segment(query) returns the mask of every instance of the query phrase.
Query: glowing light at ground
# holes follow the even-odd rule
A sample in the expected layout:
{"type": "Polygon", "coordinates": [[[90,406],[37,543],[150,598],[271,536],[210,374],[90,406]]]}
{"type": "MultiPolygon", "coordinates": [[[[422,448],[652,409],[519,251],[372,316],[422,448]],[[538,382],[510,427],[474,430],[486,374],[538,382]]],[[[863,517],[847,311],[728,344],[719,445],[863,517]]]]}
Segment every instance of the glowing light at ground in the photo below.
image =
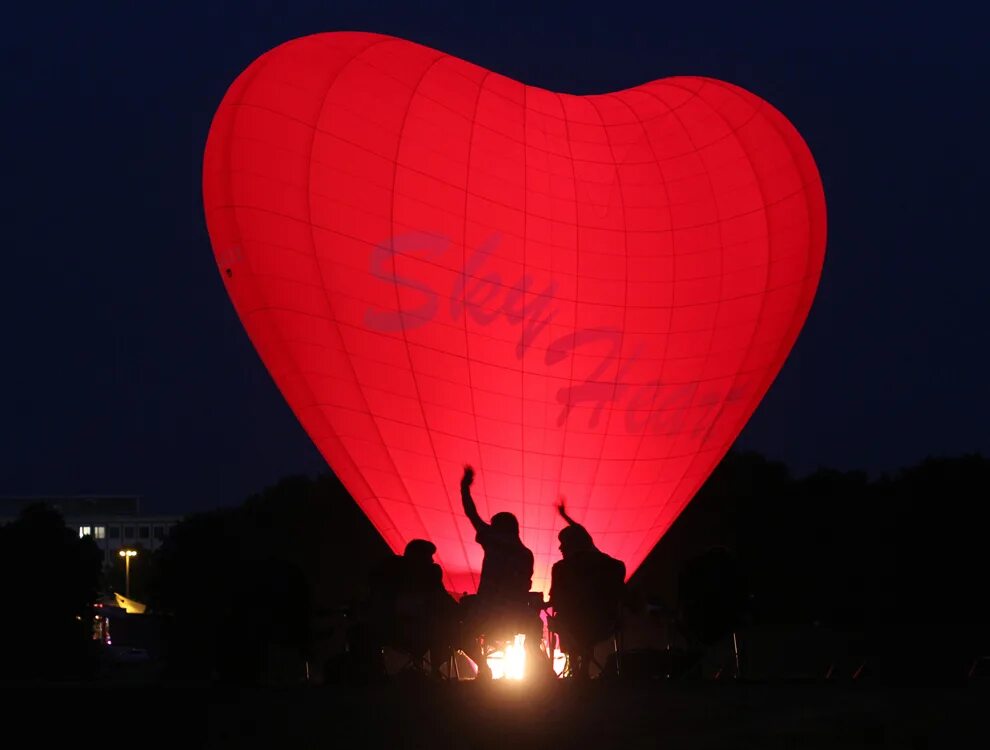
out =
{"type": "Polygon", "coordinates": [[[525,634],[516,634],[514,640],[504,645],[502,649],[494,651],[488,655],[487,662],[492,672],[493,679],[499,679],[522,680],[525,675],[525,634]]]}

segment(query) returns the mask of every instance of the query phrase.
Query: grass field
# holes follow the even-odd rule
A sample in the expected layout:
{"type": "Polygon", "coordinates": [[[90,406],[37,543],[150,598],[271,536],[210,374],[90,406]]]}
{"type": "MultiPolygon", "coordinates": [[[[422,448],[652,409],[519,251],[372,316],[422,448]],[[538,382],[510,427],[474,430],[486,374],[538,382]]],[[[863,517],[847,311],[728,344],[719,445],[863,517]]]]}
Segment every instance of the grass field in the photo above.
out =
{"type": "Polygon", "coordinates": [[[236,687],[211,684],[8,684],[0,687],[6,748],[39,747],[56,740],[74,747],[360,748],[365,747],[410,748],[646,748],[990,748],[990,692],[978,686],[938,688],[811,684],[673,683],[627,684],[597,680],[584,684],[558,680],[540,685],[504,683],[431,683],[411,678],[373,686],[236,687]]]}

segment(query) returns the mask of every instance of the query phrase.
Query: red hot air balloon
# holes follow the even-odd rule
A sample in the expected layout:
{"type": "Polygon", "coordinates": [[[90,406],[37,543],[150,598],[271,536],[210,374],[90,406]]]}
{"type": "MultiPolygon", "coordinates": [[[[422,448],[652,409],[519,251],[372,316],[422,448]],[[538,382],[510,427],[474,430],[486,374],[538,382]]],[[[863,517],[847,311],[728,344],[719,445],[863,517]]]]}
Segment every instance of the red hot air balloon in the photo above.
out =
{"type": "Polygon", "coordinates": [[[727,451],[783,364],[809,311],[820,275],[826,241],[823,188],[810,152],[792,125],[768,103],[731,84],[700,77],[666,78],[610,94],[579,97],[528,86],[443,53],[402,39],[367,33],[326,33],[289,41],[255,60],[232,84],[213,119],[204,157],[204,201],[208,228],[223,282],[247,332],[283,395],[336,474],[395,551],[417,536],[433,540],[452,591],[476,590],[482,554],[462,510],[458,484],[465,463],[479,471],[474,493],[483,516],[512,511],[536,559],[535,588],[547,590],[551,563],[558,559],[556,502],[562,496],[602,549],[636,569],[727,451]]]}

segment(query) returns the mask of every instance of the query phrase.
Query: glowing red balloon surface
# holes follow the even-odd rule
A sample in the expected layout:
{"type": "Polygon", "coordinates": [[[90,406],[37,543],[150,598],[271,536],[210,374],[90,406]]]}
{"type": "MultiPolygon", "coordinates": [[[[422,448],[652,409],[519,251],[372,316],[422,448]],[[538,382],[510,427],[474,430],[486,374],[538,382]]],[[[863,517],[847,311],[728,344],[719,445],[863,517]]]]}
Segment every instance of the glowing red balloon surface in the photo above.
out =
{"type": "Polygon", "coordinates": [[[530,87],[424,46],[387,36],[331,32],[291,41],[257,58],[232,84],[212,121],[204,161],[204,201],[209,232],[224,284],[255,347],[299,420],[351,494],[395,551],[415,536],[433,540],[452,591],[475,591],[482,554],[460,506],[458,484],[465,462],[479,470],[475,493],[482,516],[509,510],[519,517],[524,541],[536,555],[535,588],[547,589],[550,566],[558,557],[556,504],[561,494],[601,547],[635,570],[731,445],[780,369],[807,315],[818,283],[825,247],[825,206],[821,182],[808,148],[790,123],[765,101],[731,84],[693,76],[663,79],[615,93],[580,97],[530,87]]]}

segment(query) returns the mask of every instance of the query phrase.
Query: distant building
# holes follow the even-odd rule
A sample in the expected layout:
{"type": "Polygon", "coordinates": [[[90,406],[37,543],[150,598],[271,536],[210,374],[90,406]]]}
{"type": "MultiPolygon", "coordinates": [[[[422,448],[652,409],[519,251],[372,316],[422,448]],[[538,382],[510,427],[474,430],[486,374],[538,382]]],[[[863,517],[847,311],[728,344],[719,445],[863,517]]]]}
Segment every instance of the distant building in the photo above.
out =
{"type": "Polygon", "coordinates": [[[43,503],[59,511],[63,516],[68,527],[78,531],[79,537],[90,536],[103,552],[105,566],[110,564],[120,548],[139,546],[147,551],[153,551],[160,547],[175,525],[181,520],[181,516],[163,515],[143,515],[140,510],[140,497],[135,495],[52,495],[48,496],[0,496],[0,524],[15,520],[24,508],[34,503],[43,503]]]}

